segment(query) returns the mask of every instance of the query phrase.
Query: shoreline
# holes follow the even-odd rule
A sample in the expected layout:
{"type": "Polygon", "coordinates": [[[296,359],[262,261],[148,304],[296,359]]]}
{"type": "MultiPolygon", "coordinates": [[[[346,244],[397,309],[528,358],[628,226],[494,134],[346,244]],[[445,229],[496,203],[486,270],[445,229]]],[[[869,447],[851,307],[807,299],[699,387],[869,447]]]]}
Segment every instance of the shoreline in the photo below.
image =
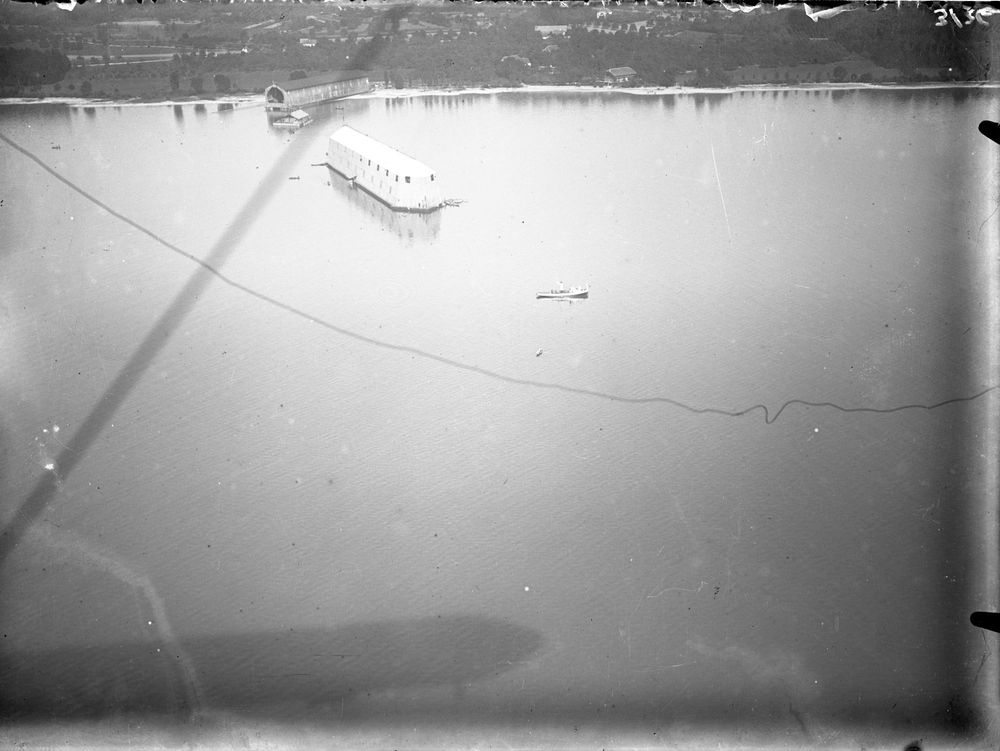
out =
{"type": "MultiPolygon", "coordinates": [[[[975,82],[867,83],[825,83],[780,85],[774,84],[759,84],[723,87],[620,87],[593,85],[533,85],[498,87],[470,87],[419,89],[378,89],[349,97],[355,99],[396,99],[435,96],[487,95],[501,93],[580,93],[643,96],[678,96],[729,95],[750,92],[805,91],[879,91],[958,89],[1000,89],[1000,82],[981,81],[975,82]]],[[[232,104],[235,109],[263,105],[263,94],[252,94],[180,99],[152,99],[141,97],[126,99],[95,99],[80,97],[0,97],[0,105],[62,105],[76,108],[97,107],[179,106],[188,105],[232,104]]]]}
{"type": "Polygon", "coordinates": [[[263,105],[263,94],[230,95],[215,97],[205,97],[182,99],[153,99],[138,97],[127,99],[90,98],[78,97],[12,97],[0,98],[0,105],[34,105],[57,104],[76,108],[162,106],[200,105],[217,104],[233,104],[236,109],[238,105],[249,106],[263,105]]]}
{"type": "Polygon", "coordinates": [[[450,89],[382,89],[356,95],[350,98],[388,99],[427,96],[450,96],[504,93],[559,93],[564,92],[585,93],[622,94],[637,96],[685,96],[737,94],[747,92],[794,91],[913,90],[954,89],[1000,89],[1000,82],[973,82],[869,83],[827,83],[779,85],[775,84],[753,84],[724,87],[634,87],[630,88],[594,85],[527,85],[516,87],[470,87],[450,89]]]}

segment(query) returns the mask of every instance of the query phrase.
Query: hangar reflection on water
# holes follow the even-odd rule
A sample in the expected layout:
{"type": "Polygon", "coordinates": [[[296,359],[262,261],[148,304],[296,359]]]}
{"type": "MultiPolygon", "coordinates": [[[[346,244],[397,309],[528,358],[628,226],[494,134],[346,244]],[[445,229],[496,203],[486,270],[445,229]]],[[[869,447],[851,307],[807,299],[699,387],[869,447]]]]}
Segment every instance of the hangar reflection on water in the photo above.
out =
{"type": "Polygon", "coordinates": [[[376,221],[383,230],[390,232],[408,241],[418,240],[423,241],[435,239],[440,230],[442,211],[421,212],[399,211],[394,210],[362,188],[354,187],[351,182],[335,171],[327,167],[331,189],[340,200],[345,200],[357,211],[376,221]]]}

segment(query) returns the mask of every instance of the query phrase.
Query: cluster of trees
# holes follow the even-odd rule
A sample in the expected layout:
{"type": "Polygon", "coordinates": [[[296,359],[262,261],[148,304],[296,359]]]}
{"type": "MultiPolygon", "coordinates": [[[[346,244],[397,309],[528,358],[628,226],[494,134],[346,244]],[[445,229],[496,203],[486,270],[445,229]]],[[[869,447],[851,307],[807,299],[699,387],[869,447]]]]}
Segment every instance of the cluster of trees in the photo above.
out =
{"type": "MultiPolygon", "coordinates": [[[[127,16],[119,5],[95,6],[85,14],[58,14],[49,39],[96,39],[104,44],[100,79],[158,78],[165,89],[168,74],[173,92],[228,92],[253,73],[296,70],[312,73],[349,69],[367,70],[388,85],[508,85],[522,83],[586,83],[600,80],[609,67],[631,66],[638,72],[636,84],[671,85],[682,75],[699,85],[725,84],[735,68],[752,64],[772,68],[807,63],[829,65],[835,80],[838,62],[859,57],[903,72],[902,79],[920,77],[916,69],[930,69],[954,80],[987,79],[992,28],[979,25],[937,27],[938,17],[927,7],[918,5],[849,12],[815,23],[797,8],[781,11],[763,7],[751,14],[734,14],[707,7],[672,9],[653,6],[613,6],[613,15],[598,17],[594,7],[456,5],[443,8],[396,4],[352,8],[326,13],[313,6],[281,5],[285,21],[278,29],[247,28],[251,23],[277,20],[275,7],[265,4],[230,5],[226,11],[191,3],[158,4],[154,12],[178,51],[171,63],[111,66],[107,46],[114,19],[127,16]],[[569,24],[568,34],[543,38],[534,26],[569,24]],[[299,45],[299,35],[320,37],[315,48],[299,45]],[[215,54],[214,50],[240,49],[247,45],[248,54],[215,54]],[[369,37],[359,40],[353,30],[366,24],[369,37]],[[440,34],[412,30],[428,23],[440,34]]],[[[0,57],[0,78],[9,88],[59,82],[70,67],[65,55],[38,42],[37,49],[5,50],[0,57]]],[[[0,26],[0,40],[12,32],[0,26]]],[[[20,8],[13,15],[30,17],[20,8]]],[[[88,76],[82,69],[74,80],[88,76]]]]}
{"type": "MultiPolygon", "coordinates": [[[[927,4],[909,8],[904,12],[849,13],[836,16],[820,27],[823,32],[854,55],[863,57],[885,67],[896,68],[904,72],[904,77],[912,77],[916,68],[939,69],[944,77],[956,80],[987,80],[990,74],[988,49],[998,42],[995,25],[984,26],[974,22],[959,27],[949,20],[944,26],[937,26],[939,18],[927,4]]],[[[798,29],[811,22],[801,16],[790,16],[790,25],[798,29]]]]}
{"type": "MultiPolygon", "coordinates": [[[[234,85],[231,79],[225,75],[220,73],[214,75],[212,79],[216,93],[228,93],[233,90],[234,85]]],[[[205,79],[198,74],[187,79],[191,91],[196,94],[200,94],[205,93],[205,79]]],[[[175,93],[181,91],[183,80],[180,74],[176,70],[171,72],[169,78],[171,91],[175,93]]]]}
{"type": "Polygon", "coordinates": [[[406,81],[432,85],[592,82],[601,79],[609,67],[631,66],[638,72],[641,84],[672,85],[686,70],[701,70],[706,78],[748,64],[777,65],[805,62],[834,62],[848,55],[844,48],[833,42],[813,43],[789,33],[783,24],[773,23],[754,35],[676,32],[669,38],[657,31],[629,28],[612,34],[581,26],[571,27],[567,34],[544,38],[533,28],[538,19],[523,19],[476,31],[462,31],[435,38],[417,32],[405,43],[387,34],[376,35],[372,40],[350,43],[335,42],[308,50],[288,50],[287,62],[315,70],[334,68],[356,68],[370,70],[408,71],[406,81]]]}
{"type": "MultiPolygon", "coordinates": [[[[396,33],[403,13],[397,5],[372,25],[372,40],[324,41],[311,50],[292,44],[281,56],[285,64],[317,71],[348,68],[389,72],[390,81],[409,84],[443,85],[589,82],[600,79],[609,67],[630,66],[638,72],[637,84],[672,85],[685,71],[697,71],[695,83],[712,86],[728,82],[730,71],[743,66],[775,67],[820,64],[835,66],[838,61],[861,57],[883,67],[903,71],[902,79],[916,77],[915,68],[950,71],[947,77],[959,80],[988,78],[989,32],[983,27],[937,28],[937,18],[927,7],[894,8],[881,12],[860,10],[815,23],[798,9],[734,15],[700,9],[665,21],[654,9],[619,12],[613,25],[597,21],[591,8],[561,12],[550,5],[498,14],[492,27],[475,30],[452,19],[450,34],[431,36],[418,32],[406,41],[396,33]],[[574,24],[566,35],[543,39],[533,26],[560,22],[574,24]],[[635,30],[634,21],[651,21],[649,28],[635,30]]],[[[252,55],[241,64],[255,68],[275,67],[279,60],[266,53],[252,55]]]]}
{"type": "Polygon", "coordinates": [[[983,49],[984,31],[935,28],[935,18],[927,9],[895,10],[890,13],[856,12],[815,23],[803,13],[792,11],[733,17],[705,13],[691,14],[694,20],[666,22],[652,15],[653,27],[637,30],[628,23],[644,16],[633,12],[614,34],[602,31],[596,22],[572,26],[566,35],[543,39],[533,26],[571,19],[548,6],[500,15],[490,28],[472,30],[468,24],[454,24],[448,34],[431,36],[418,31],[406,41],[397,30],[410,9],[393,5],[372,23],[373,39],[321,40],[315,48],[302,47],[294,40],[281,50],[257,50],[237,56],[186,55],[177,61],[181,74],[188,77],[245,71],[297,68],[313,72],[343,69],[370,70],[390,85],[506,85],[522,83],[584,83],[599,80],[609,67],[630,66],[638,72],[636,83],[672,86],[685,71],[698,71],[693,83],[710,86],[728,83],[728,71],[753,63],[765,67],[836,63],[847,58],[864,57],[881,66],[909,72],[915,68],[953,69],[953,78],[985,78],[987,71],[972,50],[983,49]]]}
{"type": "Polygon", "coordinates": [[[71,68],[70,60],[63,54],[54,50],[0,48],[0,83],[20,87],[60,83],[71,68]]]}

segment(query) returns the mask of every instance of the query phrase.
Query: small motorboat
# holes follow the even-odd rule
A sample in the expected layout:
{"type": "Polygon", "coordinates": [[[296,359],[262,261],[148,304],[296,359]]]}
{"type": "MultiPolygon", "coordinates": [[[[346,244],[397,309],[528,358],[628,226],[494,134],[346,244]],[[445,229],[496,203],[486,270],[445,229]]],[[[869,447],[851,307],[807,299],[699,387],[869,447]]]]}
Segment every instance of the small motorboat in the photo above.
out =
{"type": "Polygon", "coordinates": [[[589,295],[589,285],[567,287],[560,282],[559,287],[544,291],[536,292],[536,299],[542,298],[557,299],[568,299],[587,298],[589,295]]]}

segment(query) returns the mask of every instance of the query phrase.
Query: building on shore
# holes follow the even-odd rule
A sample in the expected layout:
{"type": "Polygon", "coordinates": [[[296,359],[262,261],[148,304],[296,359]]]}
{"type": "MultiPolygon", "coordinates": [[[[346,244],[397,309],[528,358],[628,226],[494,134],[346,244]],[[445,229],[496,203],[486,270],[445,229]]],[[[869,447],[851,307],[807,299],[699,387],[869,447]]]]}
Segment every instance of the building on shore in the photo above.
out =
{"type": "Polygon", "coordinates": [[[371,87],[367,73],[355,71],[342,71],[333,73],[303,78],[282,83],[273,83],[265,89],[265,107],[266,111],[290,112],[312,104],[316,104],[370,91],[371,87]]]}
{"type": "Polygon", "coordinates": [[[608,69],[605,73],[604,82],[614,84],[629,83],[636,77],[637,73],[633,68],[625,66],[623,67],[616,67],[608,69]]]}
{"type": "Polygon", "coordinates": [[[426,165],[344,124],[329,137],[327,153],[327,165],[347,179],[350,183],[367,191],[393,209],[407,211],[432,211],[444,205],[439,183],[433,170],[426,165]]]}

